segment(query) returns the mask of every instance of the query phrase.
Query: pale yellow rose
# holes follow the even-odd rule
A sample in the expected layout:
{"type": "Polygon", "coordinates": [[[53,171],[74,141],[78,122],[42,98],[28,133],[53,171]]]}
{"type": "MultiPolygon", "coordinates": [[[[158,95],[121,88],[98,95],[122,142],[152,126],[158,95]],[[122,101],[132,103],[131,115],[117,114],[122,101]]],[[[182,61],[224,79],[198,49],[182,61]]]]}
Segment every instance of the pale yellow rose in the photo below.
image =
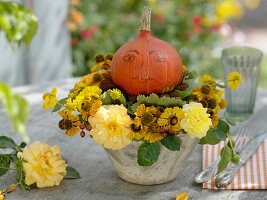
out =
{"type": "Polygon", "coordinates": [[[92,129],[90,132],[96,142],[106,148],[115,150],[123,148],[131,143],[133,141],[128,136],[131,132],[130,127],[132,123],[131,119],[127,113],[127,109],[122,105],[104,105],[99,108],[94,117],[89,117],[89,122],[92,127],[92,129]]]}
{"type": "Polygon", "coordinates": [[[210,118],[208,117],[211,115],[207,114],[207,108],[204,108],[202,104],[201,103],[191,102],[190,103],[183,106],[184,116],[185,116],[181,121],[181,128],[185,130],[191,138],[200,138],[204,137],[212,124],[212,122],[210,118]]]}
{"type": "Polygon", "coordinates": [[[25,148],[23,152],[20,152],[16,155],[20,158],[24,159],[27,162],[23,162],[23,167],[25,174],[25,183],[28,185],[36,184],[38,188],[50,187],[52,186],[59,185],[63,178],[66,174],[66,169],[67,165],[64,160],[62,160],[59,147],[57,146],[49,146],[48,144],[37,141],[33,143],[28,147],[25,148]]]}

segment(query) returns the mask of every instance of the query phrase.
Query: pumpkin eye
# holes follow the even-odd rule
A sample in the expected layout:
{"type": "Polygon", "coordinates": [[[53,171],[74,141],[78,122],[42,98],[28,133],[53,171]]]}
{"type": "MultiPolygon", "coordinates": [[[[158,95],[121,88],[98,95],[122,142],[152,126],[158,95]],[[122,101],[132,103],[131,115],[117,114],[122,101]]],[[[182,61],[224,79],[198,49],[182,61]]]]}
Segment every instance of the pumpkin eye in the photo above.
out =
{"type": "Polygon", "coordinates": [[[153,60],[158,63],[161,63],[166,61],[166,58],[162,55],[157,54],[152,57],[154,57],[153,60]]]}
{"type": "Polygon", "coordinates": [[[123,60],[127,62],[131,62],[131,61],[135,60],[135,55],[134,55],[130,53],[126,55],[123,57],[123,60]]]}

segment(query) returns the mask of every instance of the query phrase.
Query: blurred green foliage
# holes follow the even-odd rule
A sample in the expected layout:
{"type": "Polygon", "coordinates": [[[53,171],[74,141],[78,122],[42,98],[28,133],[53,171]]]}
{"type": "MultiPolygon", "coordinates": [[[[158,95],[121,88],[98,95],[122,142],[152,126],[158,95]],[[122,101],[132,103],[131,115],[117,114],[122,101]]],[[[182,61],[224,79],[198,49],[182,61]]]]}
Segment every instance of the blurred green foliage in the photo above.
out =
{"type": "Polygon", "coordinates": [[[38,27],[38,22],[37,18],[34,13],[30,10],[21,5],[14,2],[4,2],[0,1],[0,32],[1,30],[5,32],[6,37],[11,44],[20,44],[21,42],[25,42],[28,46],[32,38],[35,34],[38,27]]]}
{"type": "Polygon", "coordinates": [[[25,142],[29,142],[29,138],[26,132],[25,128],[25,124],[27,120],[29,108],[28,107],[27,101],[21,96],[13,92],[13,91],[9,86],[5,84],[0,82],[0,103],[5,106],[8,115],[12,123],[14,130],[19,133],[25,142]]]}
{"type": "MultiPolygon", "coordinates": [[[[23,6],[19,4],[12,2],[6,2],[0,1],[0,32],[4,31],[7,39],[12,45],[19,44],[23,42],[27,45],[31,42],[32,38],[35,34],[38,27],[38,23],[37,18],[34,13],[23,6]]],[[[25,125],[28,115],[29,110],[27,102],[21,95],[15,93],[9,86],[4,83],[0,82],[0,107],[5,106],[7,114],[12,123],[14,130],[19,133],[25,142],[29,142],[29,138],[26,132],[25,125]]]]}
{"type": "Polygon", "coordinates": [[[144,5],[149,5],[152,9],[152,23],[151,28],[154,36],[158,38],[166,41],[173,45],[179,52],[183,60],[183,63],[194,69],[200,71],[203,67],[212,69],[215,73],[220,74],[220,67],[216,65],[218,61],[213,59],[212,55],[212,51],[214,47],[219,40],[220,36],[218,32],[219,25],[209,26],[204,26],[200,20],[205,16],[215,14],[214,0],[178,0],[174,1],[168,0],[119,0],[115,1],[93,0],[89,1],[83,0],[78,1],[72,0],[72,7],[70,10],[69,26],[71,30],[72,38],[72,46],[74,70],[74,76],[79,76],[89,73],[90,69],[93,65],[93,56],[97,53],[107,53],[114,52],[125,43],[137,36],[138,32],[140,16],[144,5]],[[81,16],[76,12],[83,13],[81,16]],[[84,20],[81,24],[81,18],[84,20]]]}

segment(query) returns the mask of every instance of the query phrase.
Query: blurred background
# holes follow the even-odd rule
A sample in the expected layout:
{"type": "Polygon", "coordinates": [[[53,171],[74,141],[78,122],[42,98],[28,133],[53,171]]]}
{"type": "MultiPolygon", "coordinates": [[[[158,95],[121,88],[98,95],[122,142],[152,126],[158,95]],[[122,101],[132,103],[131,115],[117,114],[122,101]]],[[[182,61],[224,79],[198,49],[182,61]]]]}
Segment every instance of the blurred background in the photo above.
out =
{"type": "MultiPolygon", "coordinates": [[[[90,73],[90,69],[94,64],[93,56],[97,53],[115,53],[120,46],[137,36],[138,32],[140,14],[144,5],[149,5],[152,9],[152,31],[154,36],[170,43],[179,51],[184,64],[188,66],[190,70],[197,70],[200,75],[208,73],[218,78],[222,78],[222,70],[220,62],[221,49],[235,45],[245,45],[261,49],[266,55],[267,49],[267,11],[267,0],[118,0],[114,1],[104,0],[29,0],[19,0],[18,2],[35,12],[39,21],[39,27],[36,34],[28,48],[23,45],[15,48],[7,41],[5,34],[0,31],[0,80],[13,86],[29,84],[37,84],[52,80],[68,78],[74,76],[82,76],[90,73]]],[[[261,77],[259,86],[267,88],[267,60],[265,56],[261,66],[261,77]]]]}

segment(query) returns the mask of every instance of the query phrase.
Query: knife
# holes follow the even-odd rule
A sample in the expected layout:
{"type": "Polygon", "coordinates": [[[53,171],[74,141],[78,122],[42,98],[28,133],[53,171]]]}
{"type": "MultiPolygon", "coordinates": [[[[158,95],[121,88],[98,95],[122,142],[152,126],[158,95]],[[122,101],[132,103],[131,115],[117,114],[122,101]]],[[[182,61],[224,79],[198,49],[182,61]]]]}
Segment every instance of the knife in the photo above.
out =
{"type": "Polygon", "coordinates": [[[234,178],[236,174],[243,164],[247,162],[251,156],[255,153],[258,148],[263,140],[267,137],[267,132],[265,132],[261,134],[252,138],[244,147],[239,154],[240,160],[238,164],[230,163],[226,169],[220,173],[215,176],[215,183],[216,187],[220,188],[225,187],[230,184],[230,183],[234,178]]]}

